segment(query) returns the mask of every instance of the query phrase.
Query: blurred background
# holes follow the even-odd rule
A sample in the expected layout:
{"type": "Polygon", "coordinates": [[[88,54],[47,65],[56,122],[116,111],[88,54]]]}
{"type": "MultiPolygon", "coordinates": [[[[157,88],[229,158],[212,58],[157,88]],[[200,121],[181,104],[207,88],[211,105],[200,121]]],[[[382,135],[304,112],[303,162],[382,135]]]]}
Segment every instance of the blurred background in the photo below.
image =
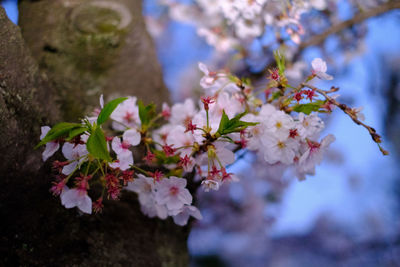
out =
{"type": "MultiPolygon", "coordinates": [[[[336,35],[329,36],[322,45],[305,47],[296,58],[307,71],[313,58],[320,57],[327,61],[329,74],[335,77],[333,81],[317,83],[321,88],[340,87],[340,101],[355,107],[363,106],[367,125],[372,125],[383,137],[383,145],[390,152],[390,156],[383,157],[367,132],[338,110],[326,119],[325,135],[331,133],[337,137],[314,176],[310,176],[303,182],[296,181],[291,173],[276,175],[280,171],[266,169],[253,154],[237,155],[242,158],[229,169],[241,174],[241,181],[222,188],[219,192],[199,193],[199,203],[204,219],[194,223],[188,242],[193,266],[400,266],[400,166],[399,162],[400,139],[400,10],[394,10],[359,23],[336,35]]],[[[255,85],[265,79],[261,72],[271,61],[270,49],[277,48],[270,44],[271,36],[266,35],[252,42],[248,47],[247,59],[241,58],[233,65],[225,59],[234,57],[232,53],[222,55],[196,33],[196,25],[176,21],[170,18],[167,7],[154,0],[145,0],[143,13],[147,16],[148,29],[155,41],[160,62],[163,68],[165,81],[175,102],[194,95],[199,89],[200,73],[196,65],[199,61],[207,63],[214,70],[229,66],[239,75],[247,75],[255,78],[255,85]]],[[[328,1],[338,21],[351,19],[360,2],[344,1],[328,1]]],[[[8,0],[1,2],[11,20],[18,24],[17,1],[8,0]]],[[[302,17],[305,22],[315,26],[310,20],[322,19],[320,13],[312,12],[302,17]]],[[[381,1],[363,1],[373,8],[380,5],[381,1]]],[[[287,46],[296,47],[292,42],[287,46]]]]}

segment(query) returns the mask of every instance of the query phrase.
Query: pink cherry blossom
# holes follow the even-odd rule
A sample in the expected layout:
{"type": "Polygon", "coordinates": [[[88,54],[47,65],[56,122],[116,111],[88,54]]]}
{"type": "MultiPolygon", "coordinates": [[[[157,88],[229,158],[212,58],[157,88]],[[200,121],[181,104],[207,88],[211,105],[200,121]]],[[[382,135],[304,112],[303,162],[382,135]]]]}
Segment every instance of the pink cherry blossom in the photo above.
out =
{"type": "Polygon", "coordinates": [[[228,148],[227,143],[221,142],[215,142],[215,148],[216,154],[219,159],[219,160],[223,166],[225,166],[231,164],[235,161],[235,154],[228,148]]]}
{"type": "Polygon", "coordinates": [[[79,167],[79,163],[80,165],[84,160],[84,156],[88,154],[88,152],[86,149],[86,145],[79,144],[77,145],[70,143],[67,142],[63,145],[62,152],[64,156],[70,163],[67,165],[63,167],[62,172],[64,175],[68,175],[72,173],[75,169],[79,167]]]}
{"type": "Polygon", "coordinates": [[[298,133],[301,137],[303,139],[307,138],[316,139],[324,128],[324,123],[321,119],[316,113],[313,113],[309,115],[305,115],[304,113],[299,113],[297,122],[296,123],[295,127],[298,131],[298,133]]]}
{"type": "Polygon", "coordinates": [[[235,161],[235,154],[228,148],[228,144],[225,142],[220,142],[218,141],[213,144],[215,145],[208,148],[208,153],[204,153],[197,157],[196,159],[196,163],[201,166],[206,165],[210,162],[214,165],[219,165],[220,163],[224,166],[231,164],[235,161]]]}
{"type": "Polygon", "coordinates": [[[115,121],[112,123],[114,129],[123,131],[124,130],[128,127],[133,128],[137,128],[138,125],[140,125],[140,122],[138,106],[136,105],[136,101],[137,101],[136,97],[129,97],[129,98],[120,104],[118,106],[111,115],[110,118],[115,121]]]}
{"type": "Polygon", "coordinates": [[[112,141],[112,148],[117,155],[130,155],[133,153],[128,149],[132,146],[131,145],[128,141],[123,140],[125,141],[121,142],[121,139],[118,137],[114,137],[112,141]]]}
{"type": "Polygon", "coordinates": [[[112,141],[112,148],[117,155],[117,161],[113,162],[108,165],[112,168],[118,168],[124,171],[130,168],[130,165],[132,165],[134,161],[133,160],[133,155],[131,151],[129,149],[131,146],[131,142],[133,142],[133,144],[138,144],[139,141],[140,143],[140,135],[136,130],[132,129],[127,131],[124,134],[124,140],[121,144],[121,141],[119,137],[114,137],[112,141]]]}
{"type": "Polygon", "coordinates": [[[191,216],[199,220],[200,220],[203,218],[199,210],[194,206],[185,205],[184,207],[179,210],[177,210],[170,215],[173,215],[173,219],[175,223],[176,224],[182,226],[186,225],[188,221],[190,216],[191,216]]]}
{"type": "Polygon", "coordinates": [[[356,108],[352,108],[352,110],[351,110],[359,120],[364,121],[365,119],[365,115],[361,112],[363,109],[363,107],[358,107],[356,108]]]}
{"type": "Polygon", "coordinates": [[[170,178],[166,178],[161,180],[160,182],[156,183],[156,188],[157,190],[155,196],[156,202],[161,205],[165,204],[169,210],[176,210],[182,208],[186,204],[188,205],[192,203],[192,197],[189,191],[185,188],[187,183],[186,179],[171,176],[170,178]]]}
{"type": "Polygon", "coordinates": [[[320,58],[315,58],[312,62],[311,64],[313,69],[313,73],[319,78],[325,80],[332,80],[333,78],[333,76],[329,75],[326,73],[327,69],[327,66],[325,61],[324,61],[320,58]]]}
{"type": "Polygon", "coordinates": [[[166,139],[166,143],[176,148],[183,147],[177,151],[180,152],[182,156],[189,155],[190,155],[192,151],[192,147],[195,141],[195,139],[192,133],[190,132],[186,132],[186,130],[183,126],[179,125],[175,126],[170,132],[170,133],[166,139]]]}
{"type": "Polygon", "coordinates": [[[183,156],[185,157],[181,157],[179,162],[178,165],[182,167],[185,172],[191,172],[193,169],[195,165],[195,160],[187,155],[183,156]]]}
{"type": "MultiPolygon", "coordinates": [[[[59,148],[60,147],[58,142],[56,141],[52,141],[47,143],[45,149],[42,154],[42,158],[44,162],[45,161],[55,153],[59,148]]],[[[44,126],[42,127],[41,128],[41,133],[40,140],[41,140],[46,136],[48,132],[51,128],[48,126],[44,126]]]]}
{"type": "Polygon", "coordinates": [[[215,105],[211,106],[210,112],[212,116],[216,116],[221,117],[221,116],[224,110],[226,114],[229,118],[233,118],[236,114],[241,113],[244,111],[245,107],[238,99],[233,96],[232,96],[226,92],[221,92],[216,99],[215,105]]]}
{"type": "Polygon", "coordinates": [[[166,219],[168,216],[168,210],[166,206],[157,204],[154,198],[152,198],[151,201],[144,203],[146,204],[141,205],[141,209],[142,213],[146,215],[151,218],[156,217],[156,216],[161,219],[166,219]]]}
{"type": "Polygon", "coordinates": [[[200,81],[200,86],[205,89],[206,95],[209,96],[213,95],[217,92],[222,90],[227,91],[233,93],[233,92],[237,92],[240,90],[238,86],[230,80],[229,79],[227,73],[209,71],[208,67],[203,63],[199,62],[198,66],[200,70],[201,71],[202,71],[204,75],[200,81]]]}
{"type": "Polygon", "coordinates": [[[202,181],[201,185],[202,185],[205,192],[209,192],[210,189],[217,191],[219,190],[220,184],[219,182],[212,179],[206,179],[202,181]]]}
{"type": "Polygon", "coordinates": [[[141,134],[135,129],[128,129],[130,130],[126,130],[123,134],[123,141],[126,143],[132,145],[130,146],[135,146],[139,144],[141,140],[141,134]]]}
{"type": "Polygon", "coordinates": [[[276,110],[276,111],[271,114],[268,118],[266,125],[269,131],[274,132],[279,136],[288,136],[289,132],[290,129],[293,128],[294,124],[293,118],[289,115],[281,111],[276,110]]]}
{"type": "Polygon", "coordinates": [[[67,209],[75,207],[78,207],[82,212],[90,214],[92,213],[92,201],[90,197],[87,194],[86,190],[73,189],[69,189],[66,185],[63,191],[60,196],[62,205],[64,205],[67,209]]]}
{"type": "Polygon", "coordinates": [[[134,162],[133,160],[133,156],[131,151],[128,151],[131,153],[127,153],[117,154],[117,160],[111,163],[109,163],[109,166],[114,169],[116,169],[118,168],[123,171],[128,170],[134,162]]]}
{"type": "Polygon", "coordinates": [[[169,119],[171,115],[171,109],[168,104],[164,102],[162,105],[162,110],[161,114],[165,119],[169,119]]]}
{"type": "Polygon", "coordinates": [[[197,112],[197,110],[192,99],[187,99],[182,103],[178,103],[173,105],[171,109],[171,112],[170,123],[175,125],[179,124],[182,125],[186,125],[189,121],[193,119],[197,112]]]}
{"type": "Polygon", "coordinates": [[[262,140],[263,145],[265,149],[264,150],[264,158],[267,163],[272,164],[279,162],[286,164],[292,164],[296,154],[296,152],[300,144],[295,140],[286,136],[281,136],[275,133],[268,133],[270,134],[265,134],[262,140]]]}
{"type": "Polygon", "coordinates": [[[313,174],[315,171],[315,165],[318,165],[322,160],[324,152],[325,152],[331,143],[335,141],[335,137],[334,136],[330,134],[323,138],[320,143],[308,140],[307,145],[308,147],[305,153],[301,156],[298,162],[297,169],[299,173],[309,174],[313,174]]]}
{"type": "Polygon", "coordinates": [[[150,177],[145,177],[144,175],[140,174],[138,176],[133,182],[129,182],[127,187],[126,188],[127,190],[132,191],[138,194],[139,198],[139,202],[143,205],[145,205],[148,203],[153,201],[154,197],[155,188],[154,185],[154,179],[150,177]]]}
{"type": "Polygon", "coordinates": [[[140,205],[141,203],[141,211],[147,216],[152,218],[157,216],[161,219],[166,219],[168,216],[168,211],[165,205],[158,204],[155,200],[155,190],[154,179],[150,177],[146,177],[140,173],[137,178],[133,182],[129,182],[126,190],[132,191],[138,194],[140,205]]]}

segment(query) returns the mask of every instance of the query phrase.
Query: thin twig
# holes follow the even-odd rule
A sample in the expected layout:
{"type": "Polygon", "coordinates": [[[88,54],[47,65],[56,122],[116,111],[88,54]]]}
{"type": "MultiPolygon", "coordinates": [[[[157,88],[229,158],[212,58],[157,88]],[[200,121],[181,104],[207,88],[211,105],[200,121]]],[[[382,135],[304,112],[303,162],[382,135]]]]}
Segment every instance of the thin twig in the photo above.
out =
{"type": "Polygon", "coordinates": [[[338,107],[345,113],[357,124],[362,126],[366,129],[367,129],[371,136],[373,140],[378,146],[383,155],[387,155],[390,153],[389,152],[383,149],[380,144],[381,142],[381,138],[379,134],[377,134],[375,129],[370,126],[369,126],[362,122],[358,119],[355,113],[351,108],[344,104],[342,104],[338,102],[327,94],[332,92],[337,91],[337,89],[333,90],[325,91],[317,88],[317,87],[304,83],[302,83],[302,86],[313,90],[324,96],[327,101],[332,104],[338,107]]]}
{"type": "Polygon", "coordinates": [[[313,36],[307,41],[302,42],[297,53],[301,53],[302,50],[310,46],[314,46],[320,44],[329,36],[340,32],[347,28],[351,27],[356,24],[360,23],[369,18],[373,17],[378,16],[388,11],[395,9],[400,9],[400,1],[390,1],[386,3],[362,12],[356,15],[350,19],[337,24],[332,26],[324,32],[318,35],[313,36]]]}

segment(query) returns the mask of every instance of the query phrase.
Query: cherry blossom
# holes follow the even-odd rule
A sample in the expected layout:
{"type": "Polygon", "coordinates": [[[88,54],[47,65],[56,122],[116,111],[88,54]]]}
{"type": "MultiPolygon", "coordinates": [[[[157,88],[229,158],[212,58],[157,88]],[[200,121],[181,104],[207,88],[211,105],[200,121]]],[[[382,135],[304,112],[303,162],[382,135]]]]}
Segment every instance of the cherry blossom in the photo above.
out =
{"type": "Polygon", "coordinates": [[[223,53],[225,53],[229,51],[234,47],[238,45],[238,41],[233,38],[222,35],[220,35],[214,31],[204,27],[200,27],[197,31],[198,35],[205,38],[206,42],[210,45],[215,47],[217,51],[219,51],[223,53]]]}
{"type": "Polygon", "coordinates": [[[226,92],[222,92],[220,93],[219,93],[215,103],[210,110],[210,113],[214,116],[220,117],[222,115],[222,111],[225,111],[229,118],[233,118],[234,116],[235,115],[239,113],[244,112],[245,108],[245,107],[235,96],[231,96],[226,92]]]}
{"type": "Polygon", "coordinates": [[[136,178],[133,182],[129,182],[126,188],[126,190],[132,191],[138,194],[140,205],[141,203],[141,211],[146,215],[152,218],[157,216],[161,219],[166,219],[168,215],[168,211],[165,205],[159,205],[155,200],[155,188],[154,179],[150,177],[147,177],[139,173],[138,178],[136,178]]]}
{"type": "Polygon", "coordinates": [[[191,172],[193,169],[195,165],[195,160],[187,155],[183,156],[185,157],[181,157],[179,162],[178,165],[182,167],[185,172],[191,172]]]}
{"type": "Polygon", "coordinates": [[[112,141],[112,148],[117,155],[117,161],[113,163],[110,163],[110,167],[114,168],[118,168],[122,170],[128,170],[133,163],[133,153],[128,149],[132,146],[139,145],[141,137],[139,132],[135,129],[130,129],[125,131],[123,135],[123,141],[122,143],[119,137],[114,137],[112,141]]]}
{"type": "Polygon", "coordinates": [[[329,75],[326,73],[327,69],[327,66],[325,61],[324,61],[320,58],[315,58],[312,62],[311,64],[313,69],[313,73],[319,78],[325,80],[332,80],[333,78],[333,76],[329,75]]]}
{"type": "Polygon", "coordinates": [[[333,135],[329,135],[322,139],[320,143],[313,141],[309,140],[307,143],[307,149],[304,154],[300,158],[297,166],[297,170],[299,175],[304,177],[304,174],[313,174],[315,171],[315,165],[318,165],[322,161],[323,155],[331,143],[335,141],[335,137],[333,135]]]}
{"type": "Polygon", "coordinates": [[[203,218],[199,210],[199,209],[194,206],[185,205],[181,209],[173,211],[172,215],[174,220],[175,224],[182,226],[186,225],[188,221],[190,216],[194,217],[196,219],[200,220],[203,218]]]}
{"type": "Polygon", "coordinates": [[[258,0],[254,1],[236,0],[216,0],[212,1],[206,0],[195,0],[188,3],[181,3],[181,1],[171,0],[164,0],[163,4],[169,8],[169,14],[172,19],[182,22],[191,24],[197,27],[197,31],[198,35],[204,37],[208,44],[215,47],[218,52],[223,53],[228,53],[241,47],[248,49],[256,38],[261,39],[266,33],[286,31],[291,40],[298,44],[301,40],[300,35],[304,34],[304,30],[300,20],[302,15],[309,12],[313,9],[324,10],[327,6],[326,0],[294,1],[276,1],[258,0]]]}
{"type": "Polygon", "coordinates": [[[269,117],[266,121],[266,126],[268,130],[276,133],[277,135],[282,136],[288,136],[289,130],[294,127],[294,122],[292,117],[285,113],[281,111],[274,111],[269,117]]]}
{"type": "Polygon", "coordinates": [[[302,136],[303,139],[308,138],[314,139],[318,137],[320,133],[324,128],[324,122],[318,116],[315,112],[309,115],[305,115],[304,113],[299,113],[298,118],[298,120],[296,124],[296,127],[298,130],[299,135],[302,136]]]}
{"type": "Polygon", "coordinates": [[[175,125],[171,124],[166,124],[161,127],[153,132],[152,137],[154,140],[156,142],[163,145],[166,144],[166,141],[170,133],[175,127],[175,125]]]}
{"type": "Polygon", "coordinates": [[[172,106],[171,111],[170,123],[175,125],[180,124],[186,125],[196,114],[197,112],[197,108],[196,110],[195,105],[192,99],[186,99],[184,103],[178,103],[172,106]]]}
{"type": "MultiPolygon", "coordinates": [[[[58,150],[60,146],[58,142],[56,141],[52,141],[47,143],[45,149],[42,154],[42,158],[44,162],[45,161],[50,157],[58,150]]],[[[42,126],[41,129],[41,133],[40,140],[42,140],[47,134],[50,130],[51,128],[48,126],[42,126]]]]}
{"type": "MultiPolygon", "coordinates": [[[[129,141],[124,139],[122,143],[119,137],[114,137],[112,141],[112,148],[117,155],[117,161],[113,163],[110,163],[110,167],[115,168],[119,168],[122,170],[127,170],[133,163],[133,157],[132,152],[128,149],[132,146],[131,145],[129,141]]],[[[130,136],[128,139],[131,138],[130,136]]],[[[133,139],[135,138],[134,136],[133,139]]]]}
{"type": "Polygon", "coordinates": [[[117,160],[111,163],[109,163],[109,166],[114,169],[118,169],[117,168],[123,171],[128,170],[134,162],[132,152],[131,153],[129,150],[130,154],[126,153],[127,154],[121,153],[123,154],[117,154],[117,160]]]}
{"type": "Polygon", "coordinates": [[[129,182],[127,187],[126,188],[127,190],[132,191],[138,194],[139,198],[139,202],[143,205],[145,205],[145,204],[153,201],[154,197],[155,188],[154,187],[154,182],[153,178],[149,177],[145,177],[144,175],[140,174],[139,173],[138,178],[136,178],[133,182],[129,182]]]}
{"type": "Polygon", "coordinates": [[[157,190],[155,196],[156,202],[161,205],[165,204],[169,210],[176,210],[182,208],[186,204],[188,205],[192,203],[192,197],[189,191],[185,188],[187,183],[186,179],[179,178],[172,176],[162,180],[155,185],[157,190]]]}
{"type": "Polygon", "coordinates": [[[201,184],[203,187],[205,192],[209,192],[210,188],[212,190],[218,191],[219,187],[220,187],[220,183],[217,181],[210,179],[205,179],[207,180],[203,180],[201,184]]]}
{"type": "Polygon", "coordinates": [[[228,173],[225,168],[222,168],[221,170],[221,174],[220,178],[222,182],[222,183],[237,182],[239,181],[239,178],[233,173],[228,173]]]}
{"type": "Polygon", "coordinates": [[[273,164],[279,162],[286,164],[292,164],[297,150],[299,146],[298,142],[290,138],[284,137],[277,134],[266,134],[262,140],[265,149],[264,152],[264,160],[270,164],[273,164]]]}
{"type": "MultiPolygon", "coordinates": [[[[261,140],[263,137],[264,132],[264,128],[265,128],[263,124],[260,124],[246,129],[246,133],[247,147],[250,150],[258,150],[261,146],[262,145],[261,140]]],[[[259,122],[259,123],[263,122],[263,119],[259,116],[252,114],[248,114],[243,117],[243,121],[250,122],[259,122]]]]}
{"type": "Polygon", "coordinates": [[[236,92],[240,90],[236,84],[231,81],[226,73],[209,71],[208,67],[203,63],[199,61],[198,65],[199,69],[203,72],[204,76],[201,78],[200,82],[200,86],[205,89],[205,90],[206,95],[213,95],[217,92],[222,90],[233,93],[236,92]]]}
{"type": "Polygon", "coordinates": [[[139,125],[140,125],[140,121],[138,108],[136,104],[137,98],[135,97],[129,97],[129,98],[119,105],[118,106],[111,115],[111,119],[113,119],[113,128],[117,130],[124,130],[128,127],[135,128],[139,125]]]}
{"type": "Polygon", "coordinates": [[[146,204],[141,205],[141,210],[143,213],[144,214],[151,218],[156,217],[156,216],[161,219],[166,219],[168,216],[168,210],[166,206],[157,204],[153,197],[153,199],[151,201],[144,203],[146,204]]]}
{"type": "Polygon", "coordinates": [[[95,123],[101,111],[104,107],[104,97],[102,93],[99,98],[100,109],[96,108],[94,110],[92,113],[92,116],[86,116],[86,119],[93,125],[94,121],[95,123]]]}
{"type": "Polygon", "coordinates": [[[60,196],[62,205],[64,205],[67,209],[75,207],[78,207],[78,209],[85,213],[90,214],[92,213],[92,201],[90,197],[87,194],[86,190],[75,189],[70,189],[66,186],[65,186],[60,196]]]}
{"type": "Polygon", "coordinates": [[[83,162],[85,157],[88,153],[86,149],[86,145],[79,144],[77,145],[71,143],[65,142],[62,148],[62,152],[64,156],[69,162],[69,164],[63,167],[62,172],[63,174],[68,175],[72,173],[76,168],[79,168],[79,164],[83,162]]]}
{"type": "Polygon", "coordinates": [[[216,142],[214,146],[209,146],[208,149],[207,153],[205,153],[199,156],[196,160],[198,165],[206,165],[209,163],[211,163],[216,166],[220,164],[224,166],[231,164],[235,161],[235,155],[231,150],[227,148],[228,144],[224,142],[216,142]]]}
{"type": "Polygon", "coordinates": [[[162,105],[162,111],[161,115],[166,119],[169,119],[171,115],[171,109],[168,104],[164,102],[162,105]]]}
{"type": "Polygon", "coordinates": [[[123,135],[123,139],[125,143],[131,145],[131,146],[135,146],[139,144],[141,140],[141,136],[139,132],[135,129],[128,129],[130,130],[126,130],[123,135]]]}
{"type": "Polygon", "coordinates": [[[355,115],[358,119],[364,121],[365,119],[365,115],[361,112],[363,109],[363,107],[359,107],[355,108],[351,108],[353,109],[351,110],[355,115]]]}
{"type": "Polygon", "coordinates": [[[190,155],[192,151],[192,146],[195,140],[193,134],[190,132],[186,132],[185,128],[179,125],[178,125],[172,129],[166,140],[166,143],[169,144],[174,145],[172,146],[178,148],[182,147],[182,149],[179,149],[181,156],[190,155]]]}

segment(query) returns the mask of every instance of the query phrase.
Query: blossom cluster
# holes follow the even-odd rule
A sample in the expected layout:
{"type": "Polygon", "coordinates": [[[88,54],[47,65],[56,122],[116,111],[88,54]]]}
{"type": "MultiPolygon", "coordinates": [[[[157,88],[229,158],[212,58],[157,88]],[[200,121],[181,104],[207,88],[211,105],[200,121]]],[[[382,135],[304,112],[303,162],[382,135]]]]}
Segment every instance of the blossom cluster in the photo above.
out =
{"type": "Polygon", "coordinates": [[[300,37],[304,32],[303,27],[300,21],[301,15],[312,10],[323,10],[327,8],[328,0],[305,0],[287,1],[265,0],[197,0],[190,4],[185,4],[178,1],[170,0],[165,0],[161,3],[169,7],[169,13],[172,18],[178,21],[189,23],[194,23],[197,28],[198,35],[204,37],[208,44],[215,47],[218,51],[227,52],[235,48],[242,46],[246,47],[256,38],[262,37],[266,31],[273,33],[285,32],[289,39],[296,43],[300,43],[300,37]]]}
{"type": "Polygon", "coordinates": [[[315,166],[321,162],[324,153],[335,138],[331,134],[319,139],[325,124],[318,114],[331,112],[336,105],[342,109],[356,122],[360,116],[359,109],[352,109],[336,101],[337,95],[331,95],[336,89],[323,91],[307,83],[316,78],[329,80],[334,78],[327,73],[326,63],[321,59],[315,59],[305,82],[295,86],[289,84],[285,75],[284,58],[276,53],[277,68],[270,70],[267,88],[258,93],[246,79],[240,79],[225,71],[211,71],[204,63],[199,63],[199,68],[204,74],[200,82],[205,94],[196,102],[192,98],[170,106],[164,103],[159,113],[153,104],[145,105],[134,96],[112,100],[105,105],[101,96],[99,109],[80,123],[59,123],[52,128],[43,126],[40,145],[46,145],[43,155],[44,161],[60,149],[66,161],[54,161],[55,181],[51,190],[54,195],[60,196],[62,205],[68,208],[76,207],[84,213],[101,212],[104,198],[118,200],[123,189],[137,193],[142,212],[147,216],[165,219],[170,215],[176,224],[185,226],[190,216],[201,220],[202,214],[193,204],[193,195],[198,187],[205,191],[217,190],[226,183],[238,181],[238,177],[229,171],[229,166],[237,161],[235,152],[248,151],[263,158],[266,166],[280,165],[287,169],[293,169],[300,180],[315,172],[315,166]],[[137,156],[135,152],[145,151],[142,156],[137,156]],[[106,123],[111,118],[111,124],[106,123]]]}

